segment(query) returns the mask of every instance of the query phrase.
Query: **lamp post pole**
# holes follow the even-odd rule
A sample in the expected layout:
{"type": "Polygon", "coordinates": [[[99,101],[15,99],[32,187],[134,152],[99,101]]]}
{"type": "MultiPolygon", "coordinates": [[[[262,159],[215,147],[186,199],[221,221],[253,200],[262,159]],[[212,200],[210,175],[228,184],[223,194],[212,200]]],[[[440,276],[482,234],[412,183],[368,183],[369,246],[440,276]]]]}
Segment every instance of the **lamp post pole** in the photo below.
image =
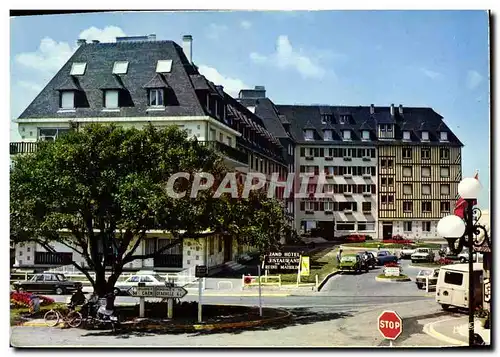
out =
{"type": "Polygon", "coordinates": [[[469,250],[468,268],[469,272],[469,280],[468,285],[469,295],[468,293],[469,315],[468,334],[469,346],[474,346],[474,282],[473,255],[474,243],[473,245],[474,238],[473,205],[473,200],[467,199],[466,227],[468,248],[469,250]]]}

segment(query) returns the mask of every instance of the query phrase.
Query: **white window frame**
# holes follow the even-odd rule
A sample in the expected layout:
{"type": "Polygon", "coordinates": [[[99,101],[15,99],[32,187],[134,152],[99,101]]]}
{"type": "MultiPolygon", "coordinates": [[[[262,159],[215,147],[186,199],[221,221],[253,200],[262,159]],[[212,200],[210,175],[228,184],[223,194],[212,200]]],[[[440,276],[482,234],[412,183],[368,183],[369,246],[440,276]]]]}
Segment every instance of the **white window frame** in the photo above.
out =
{"type": "Polygon", "coordinates": [[[449,134],[445,131],[441,131],[443,132],[440,132],[440,140],[443,141],[448,141],[448,137],[447,134],[449,134]]]}
{"type": "Polygon", "coordinates": [[[451,210],[451,206],[450,202],[446,201],[442,201],[441,203],[440,201],[440,211],[443,212],[450,212],[451,210]],[[443,204],[447,204],[448,206],[448,208],[447,209],[443,209],[443,204]]]}
{"type": "Polygon", "coordinates": [[[364,140],[368,140],[370,139],[370,135],[368,130],[363,130],[362,133],[362,139],[364,140]]]}
{"type": "Polygon", "coordinates": [[[372,191],[371,190],[371,185],[367,184],[365,185],[363,185],[363,194],[366,193],[370,193],[370,195],[372,191]]]}
{"type": "Polygon", "coordinates": [[[343,130],[343,139],[346,140],[351,140],[351,131],[349,130],[343,130]]]}
{"type": "Polygon", "coordinates": [[[412,157],[412,148],[408,148],[406,147],[402,149],[403,151],[402,153],[403,159],[411,159],[412,157]],[[409,152],[410,155],[408,156],[405,154],[407,153],[409,152]]]}
{"type": "Polygon", "coordinates": [[[334,173],[334,167],[332,166],[325,166],[324,169],[327,173],[329,175],[333,175],[334,173]]]}
{"type": "Polygon", "coordinates": [[[73,91],[62,91],[60,94],[61,98],[60,105],[60,109],[65,110],[74,110],[75,108],[75,92],[73,91]],[[65,97],[67,97],[66,100],[72,105],[68,106],[65,106],[65,97]]]}
{"type": "Polygon", "coordinates": [[[325,184],[324,187],[324,192],[327,193],[334,193],[334,184],[325,184]]]}
{"type": "Polygon", "coordinates": [[[305,204],[305,211],[314,211],[314,202],[308,201],[306,201],[305,204]]]}
{"type": "Polygon", "coordinates": [[[410,137],[410,131],[403,131],[403,140],[408,140],[412,139],[410,137]]]}
{"type": "Polygon", "coordinates": [[[431,222],[427,221],[423,221],[422,224],[422,232],[430,232],[431,230],[431,222]]]}
{"type": "Polygon", "coordinates": [[[129,62],[127,61],[117,61],[115,62],[114,63],[112,73],[115,74],[127,74],[129,62]]]}
{"type": "Polygon", "coordinates": [[[432,190],[431,185],[427,184],[423,184],[425,185],[422,185],[422,195],[431,195],[432,190]],[[424,189],[424,187],[429,189],[427,190],[429,191],[425,190],[424,189]],[[428,192],[423,192],[426,191],[428,192]]]}
{"type": "Polygon", "coordinates": [[[81,76],[85,74],[86,68],[86,62],[73,62],[71,68],[70,75],[75,76],[81,76]]]}
{"type": "Polygon", "coordinates": [[[412,232],[412,227],[413,229],[412,222],[413,221],[404,221],[403,224],[403,231],[406,232],[412,232]]]}
{"type": "Polygon", "coordinates": [[[449,160],[450,158],[450,150],[447,148],[441,148],[440,151],[440,159],[443,160],[449,160]],[[443,153],[447,153],[445,154],[443,156],[443,153]]]}
{"type": "Polygon", "coordinates": [[[422,141],[429,141],[429,132],[427,131],[423,131],[422,134],[422,141]]]}
{"type": "Polygon", "coordinates": [[[413,212],[413,206],[412,201],[403,201],[403,212],[405,213],[409,213],[413,212]],[[410,209],[405,208],[408,204],[410,205],[410,209]]]}
{"type": "Polygon", "coordinates": [[[161,88],[155,88],[153,89],[149,89],[148,98],[148,105],[151,107],[164,107],[165,105],[164,90],[161,88]],[[153,94],[154,94],[155,101],[157,103],[153,105],[152,103],[153,94]],[[157,104],[160,102],[160,97],[161,99],[161,104],[157,104]]]}
{"type": "Polygon", "coordinates": [[[52,128],[46,127],[48,128],[42,127],[44,128],[38,128],[38,140],[41,141],[53,141],[57,139],[60,135],[60,131],[70,132],[68,131],[71,129],[67,128],[52,128]],[[56,130],[55,135],[42,135],[42,131],[45,130],[56,130]],[[50,140],[47,139],[50,138],[50,140]]]}
{"type": "Polygon", "coordinates": [[[325,201],[324,204],[324,211],[333,211],[334,209],[334,202],[332,201],[325,201]]]}
{"type": "Polygon", "coordinates": [[[304,132],[304,136],[305,140],[310,141],[314,140],[314,134],[313,130],[309,129],[306,129],[304,132]]]}
{"type": "Polygon", "coordinates": [[[422,201],[422,212],[425,213],[431,213],[432,211],[432,201],[422,201]],[[430,203],[430,210],[424,210],[424,203],[430,203]]]}
{"type": "Polygon", "coordinates": [[[440,167],[440,177],[443,178],[449,178],[450,176],[450,168],[448,167],[440,167]],[[443,175],[443,172],[446,171],[447,169],[447,175],[443,175]]]}
{"type": "Polygon", "coordinates": [[[324,130],[324,141],[331,141],[333,140],[332,131],[333,130],[324,130]]]}
{"type": "Polygon", "coordinates": [[[428,148],[422,148],[421,151],[421,159],[423,159],[427,160],[431,158],[431,150],[428,148]],[[424,153],[427,153],[427,155],[424,155],[424,153]]]}
{"type": "Polygon", "coordinates": [[[159,73],[170,73],[172,68],[172,60],[159,60],[157,61],[156,72],[159,73]]]}
{"type": "Polygon", "coordinates": [[[105,101],[104,105],[105,109],[119,109],[119,91],[117,90],[105,90],[105,101]],[[111,105],[114,103],[110,103],[112,98],[110,97],[108,100],[108,96],[110,96],[113,94],[116,94],[116,106],[109,106],[107,105],[111,105]]]}
{"type": "Polygon", "coordinates": [[[232,138],[228,136],[226,136],[228,146],[232,146],[232,138]]]}

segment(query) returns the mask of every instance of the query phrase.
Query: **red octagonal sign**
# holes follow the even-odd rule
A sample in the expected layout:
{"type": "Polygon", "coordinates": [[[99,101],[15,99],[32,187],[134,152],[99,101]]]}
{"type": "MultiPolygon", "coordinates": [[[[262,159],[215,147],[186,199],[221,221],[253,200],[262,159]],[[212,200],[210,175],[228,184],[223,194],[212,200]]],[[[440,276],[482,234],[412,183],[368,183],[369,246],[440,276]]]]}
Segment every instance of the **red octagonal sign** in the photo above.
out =
{"type": "Polygon", "coordinates": [[[401,317],[394,311],[384,311],[378,318],[378,328],[380,332],[386,339],[393,340],[397,339],[399,337],[403,330],[401,317]]]}

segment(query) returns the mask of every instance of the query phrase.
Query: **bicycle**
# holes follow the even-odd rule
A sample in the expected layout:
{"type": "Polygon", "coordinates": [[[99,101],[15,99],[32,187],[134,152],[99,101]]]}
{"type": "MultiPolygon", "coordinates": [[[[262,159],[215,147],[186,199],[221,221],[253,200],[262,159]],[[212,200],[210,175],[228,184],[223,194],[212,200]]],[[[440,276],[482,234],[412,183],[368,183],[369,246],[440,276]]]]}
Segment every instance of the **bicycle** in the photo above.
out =
{"type": "Polygon", "coordinates": [[[59,324],[60,321],[62,320],[66,323],[71,327],[76,328],[80,326],[83,320],[82,315],[78,312],[74,310],[69,311],[66,315],[56,310],[52,309],[44,315],[45,324],[49,327],[53,327],[59,324]]]}

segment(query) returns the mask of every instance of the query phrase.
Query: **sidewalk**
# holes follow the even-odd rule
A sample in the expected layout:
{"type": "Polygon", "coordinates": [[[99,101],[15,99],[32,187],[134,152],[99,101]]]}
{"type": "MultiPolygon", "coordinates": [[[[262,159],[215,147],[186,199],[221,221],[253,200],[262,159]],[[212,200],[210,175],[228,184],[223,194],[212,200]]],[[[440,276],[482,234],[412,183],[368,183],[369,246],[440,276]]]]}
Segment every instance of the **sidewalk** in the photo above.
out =
{"type": "MultiPolygon", "coordinates": [[[[424,332],[433,337],[444,342],[446,342],[456,346],[468,346],[468,316],[463,316],[459,317],[455,317],[446,319],[427,324],[424,328],[424,332]]],[[[483,328],[478,320],[475,320],[475,327],[474,325],[475,332],[481,336],[487,345],[490,345],[491,337],[490,331],[483,328]]]]}

